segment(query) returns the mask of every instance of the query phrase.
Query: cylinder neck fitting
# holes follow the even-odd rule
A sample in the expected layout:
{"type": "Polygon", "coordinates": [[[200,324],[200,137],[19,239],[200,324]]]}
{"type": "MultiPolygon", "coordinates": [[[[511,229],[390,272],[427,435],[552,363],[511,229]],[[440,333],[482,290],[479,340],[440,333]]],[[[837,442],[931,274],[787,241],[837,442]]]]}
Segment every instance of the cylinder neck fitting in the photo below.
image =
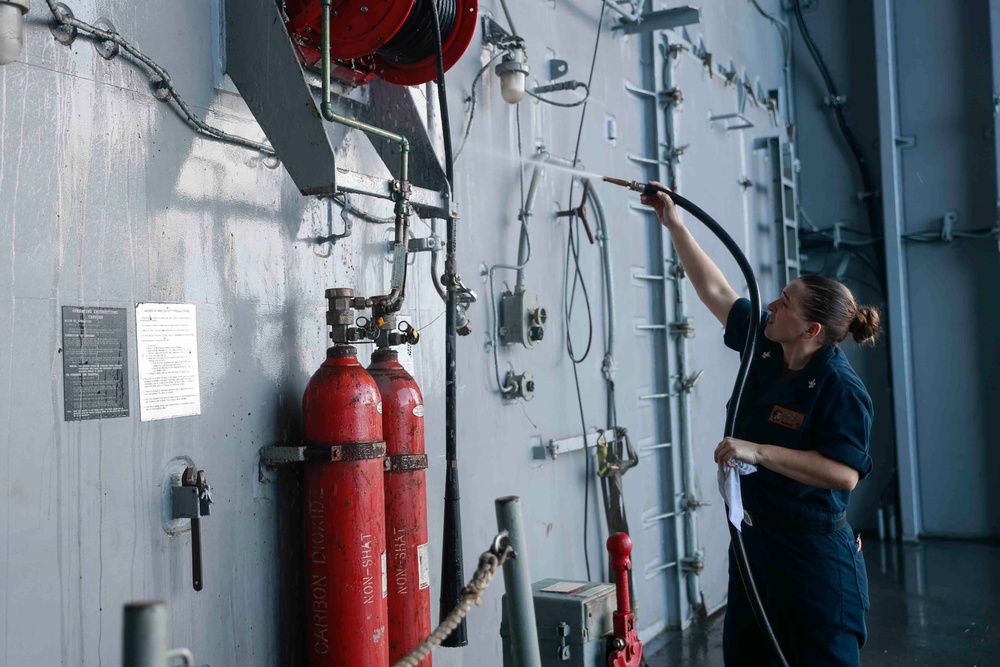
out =
{"type": "Polygon", "coordinates": [[[375,349],[371,357],[372,362],[398,362],[398,351],[387,347],[375,349]]]}
{"type": "Polygon", "coordinates": [[[362,339],[362,333],[356,325],[356,310],[365,307],[365,297],[356,297],[353,289],[347,288],[332,288],[325,291],[325,296],[328,300],[327,323],[331,327],[330,338],[334,343],[343,344],[356,342],[362,339]]]}

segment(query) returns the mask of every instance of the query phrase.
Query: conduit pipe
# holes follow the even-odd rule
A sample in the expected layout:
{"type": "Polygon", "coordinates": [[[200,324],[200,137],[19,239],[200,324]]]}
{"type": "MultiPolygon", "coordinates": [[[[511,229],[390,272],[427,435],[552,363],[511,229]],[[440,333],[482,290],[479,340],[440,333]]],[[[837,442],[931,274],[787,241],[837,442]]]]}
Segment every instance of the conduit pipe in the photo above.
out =
{"type": "Polygon", "coordinates": [[[519,219],[522,223],[519,240],[516,286],[522,289],[525,285],[524,269],[530,256],[530,241],[528,237],[529,232],[528,226],[542,173],[541,167],[535,166],[533,170],[524,206],[520,212],[519,219]]]}
{"type": "MultiPolygon", "coordinates": [[[[690,389],[685,387],[689,374],[689,357],[686,333],[678,333],[675,339],[675,359],[678,390],[677,394],[678,416],[678,446],[682,469],[682,494],[681,507],[675,509],[682,514],[685,546],[681,570],[685,577],[689,604],[698,614],[703,615],[707,612],[700,587],[699,573],[703,567],[704,555],[699,544],[697,512],[700,507],[706,504],[696,496],[693,448],[691,434],[691,418],[690,389]]],[[[671,263],[674,273],[674,305],[673,322],[685,325],[688,321],[686,287],[679,257],[671,244],[671,263]]],[[[666,143],[671,149],[677,145],[674,113],[675,105],[667,105],[664,111],[664,128],[666,143]]],[[[665,90],[673,90],[676,86],[673,74],[673,58],[669,55],[664,58],[663,73],[663,85],[665,90]]],[[[668,186],[674,190],[678,189],[675,157],[669,149],[671,156],[668,166],[668,186]]],[[[665,279],[668,267],[664,266],[665,279]]]]}
{"type": "Polygon", "coordinates": [[[521,210],[518,217],[521,223],[517,264],[498,264],[491,266],[488,270],[488,277],[492,317],[491,344],[493,355],[495,375],[498,389],[504,396],[513,393],[517,387],[508,384],[501,380],[499,372],[499,360],[497,331],[499,326],[497,305],[494,287],[494,275],[497,268],[517,271],[516,289],[524,289],[525,285],[524,270],[531,256],[529,221],[533,213],[533,207],[542,173],[542,168],[536,165],[534,168],[523,208],[521,210]]]}
{"type": "Polygon", "coordinates": [[[378,307],[381,312],[388,313],[397,312],[402,306],[405,293],[405,280],[408,246],[407,239],[410,210],[409,199],[408,164],[410,145],[405,137],[333,112],[331,98],[331,73],[332,67],[330,51],[331,33],[330,21],[332,0],[321,0],[322,10],[322,94],[321,113],[325,120],[359,130],[373,136],[397,143],[400,149],[400,166],[399,179],[393,183],[393,192],[395,223],[393,270],[390,292],[385,295],[369,298],[367,306],[378,307]]]}

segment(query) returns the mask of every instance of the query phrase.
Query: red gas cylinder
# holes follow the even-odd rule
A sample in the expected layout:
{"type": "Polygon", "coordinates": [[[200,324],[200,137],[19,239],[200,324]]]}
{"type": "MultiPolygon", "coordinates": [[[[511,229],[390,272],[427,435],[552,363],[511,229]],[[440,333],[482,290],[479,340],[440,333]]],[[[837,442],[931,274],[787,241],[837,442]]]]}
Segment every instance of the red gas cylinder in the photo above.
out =
{"type": "MultiPolygon", "coordinates": [[[[424,640],[431,632],[430,586],[425,472],[427,465],[424,443],[424,407],[421,393],[413,377],[399,364],[397,351],[383,347],[374,352],[368,370],[378,386],[383,402],[383,431],[386,444],[385,475],[385,509],[389,595],[388,599],[390,660],[394,664],[424,640]]],[[[432,661],[430,655],[420,663],[421,667],[430,667],[432,661]]]]}
{"type": "Polygon", "coordinates": [[[357,666],[388,666],[387,599],[383,465],[385,452],[382,427],[381,398],[373,377],[359,364],[354,346],[336,345],[328,349],[327,358],[310,380],[302,400],[306,457],[304,469],[304,521],[306,545],[307,647],[310,667],[357,666]]]}

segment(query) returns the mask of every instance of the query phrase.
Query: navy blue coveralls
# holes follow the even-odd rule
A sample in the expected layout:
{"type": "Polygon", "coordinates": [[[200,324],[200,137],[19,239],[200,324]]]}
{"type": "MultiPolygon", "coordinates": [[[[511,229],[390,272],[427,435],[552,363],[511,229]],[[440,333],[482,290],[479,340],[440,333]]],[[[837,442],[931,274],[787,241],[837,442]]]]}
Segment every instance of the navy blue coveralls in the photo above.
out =
{"type": "MultiPolygon", "coordinates": [[[[868,583],[863,555],[845,518],[850,492],[808,486],[760,466],[757,472],[741,477],[742,498],[751,526],[744,522],[742,532],[748,558],[768,617],[791,667],[859,666],[859,652],[867,637],[865,614],[869,608],[868,583]]],[[[741,404],[734,434],[736,438],[798,450],[813,450],[856,469],[863,479],[873,468],[868,452],[873,410],[871,398],[842,351],[836,347],[821,347],[802,370],[789,379],[782,379],[782,348],[761,334],[741,404]]],[[[777,664],[765,635],[760,631],[741,580],[735,556],[731,546],[728,603],[724,628],[724,660],[728,667],[777,664]]],[[[736,301],[729,315],[725,333],[725,345],[742,353],[749,325],[750,303],[746,298],[736,301]]],[[[770,315],[764,312],[761,332],[770,315]]]]}

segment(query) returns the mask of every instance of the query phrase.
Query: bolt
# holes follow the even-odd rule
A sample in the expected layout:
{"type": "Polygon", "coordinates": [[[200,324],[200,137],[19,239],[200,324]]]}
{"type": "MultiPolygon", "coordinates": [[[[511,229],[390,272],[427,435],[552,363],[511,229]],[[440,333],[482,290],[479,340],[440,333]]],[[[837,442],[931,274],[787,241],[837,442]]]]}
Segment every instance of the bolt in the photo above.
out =
{"type": "Polygon", "coordinates": [[[529,328],[529,338],[531,341],[538,342],[542,340],[544,336],[544,327],[535,325],[529,328]]]}
{"type": "Polygon", "coordinates": [[[366,6],[361,6],[360,8],[360,12],[363,13],[367,13],[368,11],[368,7],[366,6]]]}
{"type": "Polygon", "coordinates": [[[526,392],[533,393],[535,389],[535,384],[533,380],[529,380],[524,383],[524,389],[526,392]]]}

